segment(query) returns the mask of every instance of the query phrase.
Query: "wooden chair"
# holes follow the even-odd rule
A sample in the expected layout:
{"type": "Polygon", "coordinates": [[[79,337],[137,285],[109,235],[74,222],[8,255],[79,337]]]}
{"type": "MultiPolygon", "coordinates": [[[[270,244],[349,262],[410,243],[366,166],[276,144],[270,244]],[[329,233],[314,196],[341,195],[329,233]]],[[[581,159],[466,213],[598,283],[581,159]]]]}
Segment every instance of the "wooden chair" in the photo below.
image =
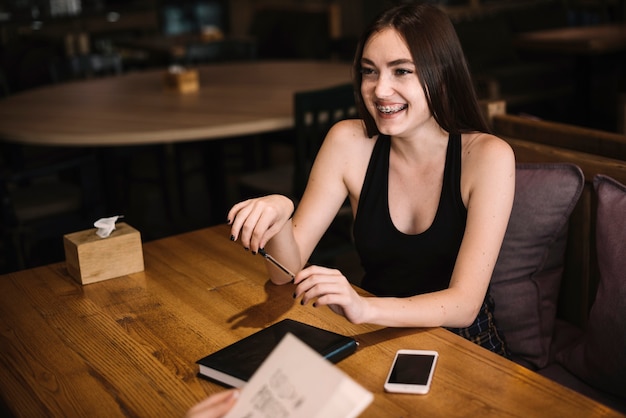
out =
{"type": "Polygon", "coordinates": [[[493,133],[504,138],[515,138],[567,149],[583,152],[626,161],[626,134],[606,131],[530,117],[508,114],[506,110],[506,103],[502,101],[487,101],[482,103],[483,109],[492,127],[493,133]]]}
{"type": "MultiPolygon", "coordinates": [[[[243,174],[239,180],[240,194],[245,198],[276,193],[288,196],[297,204],[305,189],[312,163],[330,127],[337,122],[344,119],[355,118],[357,114],[352,84],[345,84],[320,90],[299,92],[294,95],[294,113],[295,123],[293,151],[293,161],[264,170],[243,174]]],[[[328,251],[323,249],[324,244],[320,245],[311,259],[316,262],[330,259],[343,250],[352,247],[351,231],[352,215],[349,205],[344,205],[325,237],[323,241],[328,244],[328,251]]]]}
{"type": "Polygon", "coordinates": [[[517,162],[570,162],[580,167],[585,175],[586,185],[581,198],[571,217],[572,221],[568,241],[566,275],[571,279],[562,285],[562,294],[565,300],[575,300],[577,303],[560,304],[560,316],[580,326],[584,325],[586,315],[591,305],[598,280],[598,273],[590,269],[591,248],[595,233],[590,228],[592,214],[593,178],[597,173],[607,175],[621,182],[625,182],[626,148],[626,135],[568,124],[508,114],[505,101],[481,102],[484,113],[491,124],[493,132],[507,141],[513,147],[517,162]]]}
{"type": "Polygon", "coordinates": [[[3,223],[0,228],[4,249],[6,269],[10,271],[61,260],[63,256],[62,235],[92,227],[94,221],[104,214],[97,160],[93,152],[69,153],[62,159],[60,153],[50,154],[51,160],[42,155],[35,160],[13,162],[7,157],[16,154],[7,149],[8,145],[3,144],[3,160],[0,164],[0,215],[3,223]],[[36,255],[32,249],[38,246],[44,246],[36,255]]]}

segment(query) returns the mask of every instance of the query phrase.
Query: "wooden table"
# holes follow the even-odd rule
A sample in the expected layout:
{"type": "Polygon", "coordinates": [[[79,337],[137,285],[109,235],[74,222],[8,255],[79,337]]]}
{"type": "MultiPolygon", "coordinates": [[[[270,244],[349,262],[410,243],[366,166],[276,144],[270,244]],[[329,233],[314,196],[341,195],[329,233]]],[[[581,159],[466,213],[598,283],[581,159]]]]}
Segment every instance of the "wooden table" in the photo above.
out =
{"type": "MultiPolygon", "coordinates": [[[[227,139],[290,129],[294,126],[293,109],[294,92],[318,89],[351,82],[351,64],[326,61],[256,61],[206,65],[198,67],[200,82],[200,91],[184,94],[166,90],[164,82],[165,69],[129,73],[121,76],[60,84],[17,94],[0,101],[0,140],[24,144],[59,147],[103,147],[107,149],[132,145],[168,144],[212,140],[205,165],[211,205],[209,215],[214,223],[223,221],[228,207],[223,197],[226,193],[221,145],[227,139]]],[[[107,196],[113,196],[126,185],[120,179],[107,187],[107,196]]],[[[109,182],[120,170],[111,167],[112,158],[107,158],[107,168],[111,172],[105,177],[109,182]]],[[[112,211],[119,211],[115,197],[110,197],[112,211]]]]}
{"type": "Polygon", "coordinates": [[[144,245],[145,271],[81,287],[68,276],[64,262],[0,276],[0,393],[7,408],[16,416],[138,416],[181,417],[190,406],[223,387],[197,377],[195,360],[283,318],[291,318],[357,338],[361,345],[357,352],[339,363],[339,367],[376,396],[362,417],[457,416],[558,417],[620,416],[616,412],[442,329],[398,329],[352,324],[323,307],[302,306],[292,299],[292,285],[276,286],[269,284],[262,259],[243,250],[239,244],[230,242],[228,228],[220,226],[149,242],[144,245]],[[440,357],[430,394],[422,396],[384,393],[383,383],[394,353],[399,348],[438,349],[440,357]]]}
{"type": "Polygon", "coordinates": [[[182,94],[164,89],[164,69],[129,73],[122,76],[66,83],[28,91],[0,100],[0,139],[14,142],[51,146],[119,146],[221,139],[293,128],[293,96],[295,92],[323,88],[351,81],[350,65],[346,63],[319,61],[269,61],[214,64],[199,67],[200,88],[197,93],[182,94]]]}

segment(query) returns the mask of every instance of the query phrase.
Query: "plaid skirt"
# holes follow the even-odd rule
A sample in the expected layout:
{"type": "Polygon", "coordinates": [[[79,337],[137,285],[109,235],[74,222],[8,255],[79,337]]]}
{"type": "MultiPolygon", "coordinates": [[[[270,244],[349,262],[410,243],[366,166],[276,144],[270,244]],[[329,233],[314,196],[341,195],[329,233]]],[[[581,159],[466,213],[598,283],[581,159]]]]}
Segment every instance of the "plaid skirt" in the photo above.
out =
{"type": "Polygon", "coordinates": [[[488,292],[476,320],[468,327],[464,328],[445,328],[460,336],[502,356],[509,358],[510,356],[504,337],[497,327],[493,314],[495,304],[490,294],[488,292]]]}

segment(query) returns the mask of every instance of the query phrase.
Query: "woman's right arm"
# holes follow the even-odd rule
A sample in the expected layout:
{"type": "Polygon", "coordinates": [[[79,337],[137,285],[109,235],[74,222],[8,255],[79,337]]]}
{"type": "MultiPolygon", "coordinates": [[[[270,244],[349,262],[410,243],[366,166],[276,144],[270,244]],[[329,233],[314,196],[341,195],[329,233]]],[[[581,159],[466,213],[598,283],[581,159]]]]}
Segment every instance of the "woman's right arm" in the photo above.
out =
{"type": "MultiPolygon", "coordinates": [[[[245,248],[255,254],[261,249],[266,249],[268,253],[274,255],[289,269],[295,272],[299,271],[304,263],[300,259],[299,252],[293,235],[291,217],[294,210],[293,202],[284,195],[270,195],[262,197],[243,201],[233,206],[228,214],[228,221],[231,226],[231,241],[239,240],[245,248]]],[[[272,264],[267,262],[268,269],[272,283],[281,284],[288,282],[291,278],[272,264]]]]}
{"type": "MultiPolygon", "coordinates": [[[[272,195],[244,201],[234,205],[227,216],[231,225],[232,239],[240,241],[244,247],[255,253],[263,248],[294,273],[302,269],[315,247],[343,204],[348,194],[345,178],[346,172],[352,165],[354,157],[353,147],[357,133],[362,135],[363,129],[360,121],[352,120],[340,122],[331,128],[319,151],[310,173],[306,189],[295,213],[293,203],[287,197],[280,195],[272,195]]],[[[268,268],[272,281],[278,284],[290,281],[290,277],[268,262],[268,268]]]]}

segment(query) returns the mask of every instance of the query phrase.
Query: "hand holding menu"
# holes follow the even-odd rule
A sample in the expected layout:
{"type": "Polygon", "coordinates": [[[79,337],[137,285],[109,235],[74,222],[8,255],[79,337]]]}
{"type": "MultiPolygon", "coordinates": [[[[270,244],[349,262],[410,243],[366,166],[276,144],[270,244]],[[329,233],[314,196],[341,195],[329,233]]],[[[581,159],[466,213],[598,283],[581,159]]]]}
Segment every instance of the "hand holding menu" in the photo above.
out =
{"type": "Polygon", "coordinates": [[[224,418],[242,417],[251,418],[264,418],[268,416],[279,418],[297,417],[302,418],[346,418],[358,416],[373,400],[373,394],[365,389],[311,348],[293,335],[288,333],[262,364],[257,371],[243,388],[235,406],[224,418]]]}

